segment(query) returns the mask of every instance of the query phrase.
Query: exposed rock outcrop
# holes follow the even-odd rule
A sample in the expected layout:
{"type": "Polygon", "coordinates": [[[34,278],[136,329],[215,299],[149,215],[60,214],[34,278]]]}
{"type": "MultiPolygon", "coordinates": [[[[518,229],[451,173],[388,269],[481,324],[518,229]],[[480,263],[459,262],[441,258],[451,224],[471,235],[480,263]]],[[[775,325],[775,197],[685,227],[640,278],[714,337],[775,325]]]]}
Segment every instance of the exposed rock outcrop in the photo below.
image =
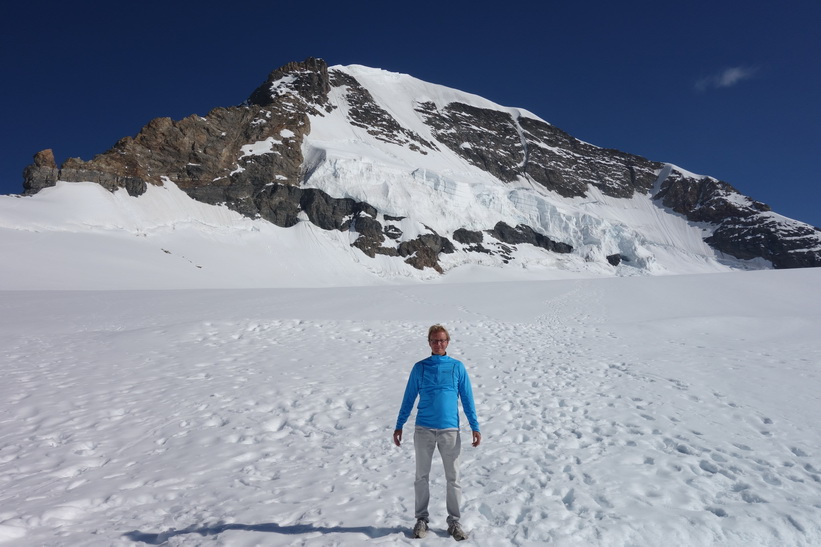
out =
{"type": "Polygon", "coordinates": [[[760,258],[770,261],[775,268],[821,267],[821,231],[806,224],[791,220],[771,212],[770,206],[744,196],[729,184],[709,177],[697,179],[687,178],[674,173],[665,180],[655,197],[665,206],[694,222],[704,223],[712,227],[712,233],[704,239],[712,247],[728,255],[745,260],[760,258]]]}
{"type": "Polygon", "coordinates": [[[518,244],[527,243],[551,251],[559,253],[569,253],[573,250],[571,246],[565,243],[557,242],[550,239],[545,236],[534,231],[530,226],[524,225],[519,225],[515,228],[513,228],[503,222],[499,222],[493,229],[487,232],[500,241],[511,244],[518,244]]]}
{"type": "Polygon", "coordinates": [[[33,163],[25,168],[23,174],[24,180],[23,184],[24,190],[24,195],[30,195],[35,194],[44,188],[54,186],[59,178],[59,170],[56,164],[53,152],[50,148],[41,151],[34,155],[33,159],[33,163]]]}
{"type": "MultiPolygon", "coordinates": [[[[327,94],[330,87],[325,62],[315,59],[309,59],[302,63],[292,63],[273,72],[242,106],[214,109],[205,116],[193,115],[177,121],[162,117],[152,120],[134,137],[124,137],[110,150],[86,162],[74,157],[66,160],[57,172],[59,180],[71,182],[87,181],[98,183],[110,190],[125,188],[133,197],[142,194],[148,184],[161,184],[164,179],[172,181],[194,198],[212,204],[225,203],[243,214],[255,215],[254,196],[269,182],[297,185],[303,160],[301,150],[302,137],[311,130],[308,114],[320,107],[327,107],[327,94]],[[275,83],[287,78],[287,89],[294,92],[283,92],[275,83]]],[[[44,155],[26,170],[24,186],[29,194],[56,180],[53,167],[46,164],[44,155]]]]}
{"type": "Polygon", "coordinates": [[[298,112],[305,110],[312,114],[319,114],[319,109],[329,112],[332,108],[328,101],[328,94],[331,88],[329,73],[327,64],[323,59],[309,58],[302,62],[291,62],[271,72],[266,81],[251,94],[247,103],[263,107],[275,106],[280,107],[284,105],[298,112]]]}
{"type": "Polygon", "coordinates": [[[589,186],[598,187],[604,194],[616,197],[631,197],[635,191],[645,192],[651,188],[663,164],[618,151],[599,148],[575,139],[562,130],[537,119],[520,116],[516,118],[506,112],[481,108],[453,102],[440,111],[433,102],[422,102],[417,108],[431,127],[439,141],[474,165],[492,174],[503,181],[511,182],[521,177],[528,178],[565,197],[585,196],[589,186]]]}

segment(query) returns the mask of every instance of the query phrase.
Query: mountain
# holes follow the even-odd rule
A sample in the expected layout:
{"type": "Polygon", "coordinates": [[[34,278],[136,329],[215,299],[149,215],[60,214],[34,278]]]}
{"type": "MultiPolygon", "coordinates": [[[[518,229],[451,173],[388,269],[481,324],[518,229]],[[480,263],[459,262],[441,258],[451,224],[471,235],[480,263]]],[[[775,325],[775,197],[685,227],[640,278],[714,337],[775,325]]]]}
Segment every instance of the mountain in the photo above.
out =
{"type": "MultiPolygon", "coordinates": [[[[135,137],[126,137],[88,162],[72,157],[58,167],[50,150],[38,152],[24,174],[24,195],[32,196],[61,183],[92,182],[114,193],[122,191],[137,201],[158,188],[178,188],[197,202],[227,208],[251,220],[288,228],[307,222],[323,230],[339,232],[338,245],[351,246],[375,261],[367,268],[386,276],[385,264],[399,261],[418,271],[440,273],[471,265],[557,269],[608,275],[624,275],[821,266],[821,230],[781,216],[722,181],[639,156],[582,142],[526,110],[501,106],[480,97],[398,74],[360,66],[329,66],[322,60],[312,58],[276,69],[242,104],[179,120],[153,119],[135,137]]],[[[24,219],[2,228],[20,229],[24,219]]]]}

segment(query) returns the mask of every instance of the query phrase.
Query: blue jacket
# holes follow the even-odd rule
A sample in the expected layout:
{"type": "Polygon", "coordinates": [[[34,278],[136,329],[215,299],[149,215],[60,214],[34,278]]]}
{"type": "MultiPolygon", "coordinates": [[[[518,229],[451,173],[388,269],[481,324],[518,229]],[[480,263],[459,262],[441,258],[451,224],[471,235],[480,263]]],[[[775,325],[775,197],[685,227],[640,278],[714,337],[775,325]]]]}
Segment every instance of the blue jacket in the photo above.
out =
{"type": "Polygon", "coordinates": [[[473,431],[480,431],[473,398],[471,383],[463,363],[446,355],[433,355],[415,364],[410,374],[397,420],[396,429],[402,429],[410,414],[418,395],[419,399],[415,425],[435,429],[459,429],[459,419],[457,398],[461,400],[463,410],[473,431]]]}

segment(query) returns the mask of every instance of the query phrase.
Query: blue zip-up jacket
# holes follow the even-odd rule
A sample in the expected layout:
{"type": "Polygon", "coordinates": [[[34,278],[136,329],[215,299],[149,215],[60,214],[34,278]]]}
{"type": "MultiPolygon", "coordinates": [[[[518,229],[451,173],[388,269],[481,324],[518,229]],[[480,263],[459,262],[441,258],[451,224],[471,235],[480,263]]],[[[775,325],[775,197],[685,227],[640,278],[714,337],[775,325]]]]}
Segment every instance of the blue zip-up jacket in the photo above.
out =
{"type": "Polygon", "coordinates": [[[435,429],[459,429],[459,420],[457,398],[461,400],[463,410],[473,431],[480,431],[473,398],[471,383],[463,363],[446,355],[433,355],[414,365],[408,380],[395,429],[402,429],[410,414],[418,395],[419,399],[415,425],[435,429]]]}

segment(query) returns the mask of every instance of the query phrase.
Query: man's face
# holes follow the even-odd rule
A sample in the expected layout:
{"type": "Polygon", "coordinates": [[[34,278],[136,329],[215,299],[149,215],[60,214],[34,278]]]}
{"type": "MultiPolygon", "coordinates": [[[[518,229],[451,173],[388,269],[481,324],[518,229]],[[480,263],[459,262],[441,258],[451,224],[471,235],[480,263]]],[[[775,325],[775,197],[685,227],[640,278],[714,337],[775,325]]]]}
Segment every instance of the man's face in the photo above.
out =
{"type": "Polygon", "coordinates": [[[446,333],[440,331],[431,334],[429,338],[429,343],[433,354],[438,355],[445,355],[449,339],[446,333]]]}

